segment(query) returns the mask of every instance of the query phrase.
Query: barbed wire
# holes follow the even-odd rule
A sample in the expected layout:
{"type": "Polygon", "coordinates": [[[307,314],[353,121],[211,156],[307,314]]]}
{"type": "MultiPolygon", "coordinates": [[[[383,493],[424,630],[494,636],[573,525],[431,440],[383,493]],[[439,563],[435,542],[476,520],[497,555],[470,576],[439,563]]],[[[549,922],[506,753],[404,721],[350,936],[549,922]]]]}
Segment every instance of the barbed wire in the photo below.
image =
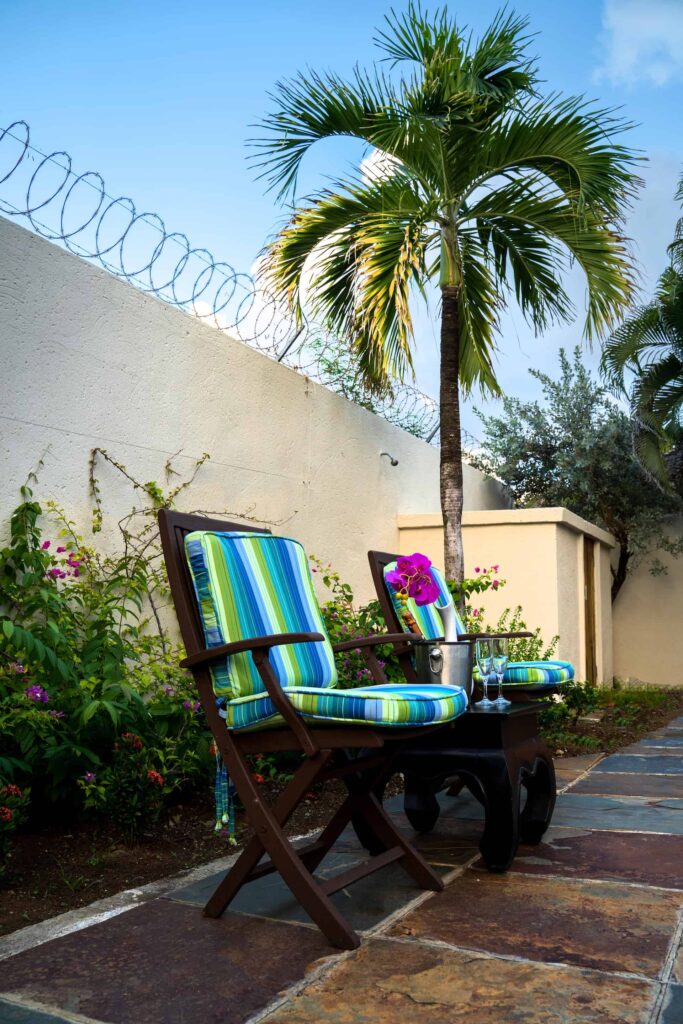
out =
{"type": "Polygon", "coordinates": [[[142,291],[151,294],[294,369],[417,436],[438,445],[439,416],[437,402],[413,386],[398,383],[379,396],[370,394],[356,373],[349,347],[316,323],[308,321],[302,327],[250,274],[236,271],[230,263],[215,258],[207,249],[194,247],[184,232],[168,231],[162,218],[156,213],[138,210],[131,197],[108,195],[103,177],[96,171],[75,172],[70,155],[60,150],[47,154],[32,145],[29,125],[20,119],[0,131],[0,214],[26,221],[36,233],[88,261],[93,262],[142,291]]]}

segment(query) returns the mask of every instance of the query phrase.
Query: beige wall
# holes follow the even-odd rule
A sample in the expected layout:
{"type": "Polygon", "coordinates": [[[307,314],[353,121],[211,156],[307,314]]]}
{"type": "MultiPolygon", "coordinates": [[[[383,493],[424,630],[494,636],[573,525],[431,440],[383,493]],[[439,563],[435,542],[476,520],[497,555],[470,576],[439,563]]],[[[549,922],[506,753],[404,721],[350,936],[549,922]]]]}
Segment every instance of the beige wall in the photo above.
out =
{"type": "MultiPolygon", "coordinates": [[[[653,576],[644,562],[630,574],[615,601],[613,611],[614,639],[614,671],[616,677],[628,681],[683,686],[683,559],[675,559],[660,550],[657,557],[669,568],[666,575],[653,576]]],[[[671,535],[679,537],[683,532],[683,518],[670,525],[671,535]]]]}
{"type": "MultiPolygon", "coordinates": [[[[612,679],[612,644],[609,593],[609,552],[615,543],[610,535],[563,508],[551,509],[503,510],[464,513],[463,523],[466,575],[474,575],[474,567],[498,564],[506,585],[496,592],[490,590],[481,601],[489,622],[494,623],[505,609],[521,605],[529,628],[540,627],[546,642],[556,634],[561,636],[556,656],[574,663],[578,679],[586,676],[584,594],[583,539],[587,535],[597,541],[595,552],[597,662],[599,681],[612,679]]],[[[400,553],[423,551],[437,564],[442,564],[442,529],[440,516],[433,515],[399,516],[400,553]]]]}
{"type": "MultiPolygon", "coordinates": [[[[55,499],[84,526],[89,522],[88,460],[91,447],[103,446],[141,480],[163,480],[163,466],[170,454],[182,451],[175,464],[187,472],[203,451],[212,456],[183,500],[182,508],[251,515],[262,521],[283,521],[275,529],[301,539],[309,552],[332,562],[362,600],[372,595],[366,556],[368,548],[394,549],[400,544],[396,514],[427,512],[439,507],[438,451],[394,426],[191,317],[151,297],[0,217],[0,349],[4,396],[0,412],[0,530],[6,532],[8,514],[19,501],[19,488],[41,456],[45,458],[36,497],[55,499]],[[381,452],[388,451],[400,462],[394,469],[381,452]]],[[[130,487],[108,466],[100,469],[104,503],[109,512],[103,537],[134,504],[130,487]]],[[[508,505],[502,489],[465,466],[465,506],[470,509],[495,508],[508,505]]]]}

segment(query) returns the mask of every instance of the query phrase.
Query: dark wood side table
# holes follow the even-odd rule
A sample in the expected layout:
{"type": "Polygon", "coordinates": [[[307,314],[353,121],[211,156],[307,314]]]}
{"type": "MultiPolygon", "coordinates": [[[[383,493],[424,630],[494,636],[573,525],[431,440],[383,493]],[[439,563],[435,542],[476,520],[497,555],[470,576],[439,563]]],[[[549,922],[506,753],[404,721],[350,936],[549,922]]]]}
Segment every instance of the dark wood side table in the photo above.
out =
{"type": "MultiPolygon", "coordinates": [[[[505,709],[483,710],[473,707],[443,729],[416,739],[415,745],[402,752],[396,763],[397,770],[403,772],[405,780],[404,810],[412,826],[419,832],[429,832],[436,824],[440,811],[437,794],[448,780],[458,776],[485,809],[485,825],[479,848],[484,861],[490,870],[500,872],[508,869],[516,854],[519,842],[538,844],[550,823],[556,799],[556,780],[552,757],[538,730],[538,712],[546,706],[545,702],[515,702],[505,709]],[[520,814],[522,787],[527,791],[526,803],[520,814]]],[[[364,837],[362,827],[358,832],[361,842],[370,848],[364,837]]]]}

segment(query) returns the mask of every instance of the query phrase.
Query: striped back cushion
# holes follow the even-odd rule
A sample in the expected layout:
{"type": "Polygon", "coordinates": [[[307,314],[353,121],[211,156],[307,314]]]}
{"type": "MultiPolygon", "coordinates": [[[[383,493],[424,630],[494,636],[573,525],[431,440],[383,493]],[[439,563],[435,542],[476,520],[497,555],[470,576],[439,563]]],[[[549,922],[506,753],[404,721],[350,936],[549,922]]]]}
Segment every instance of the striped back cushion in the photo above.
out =
{"type": "MultiPolygon", "coordinates": [[[[443,637],[443,624],[441,618],[436,609],[436,604],[444,605],[450,600],[451,596],[442,573],[433,564],[430,570],[432,576],[440,591],[440,595],[437,601],[433,604],[418,606],[413,599],[409,598],[405,605],[400,602],[394,589],[390,584],[386,583],[386,574],[396,569],[396,560],[386,565],[384,570],[385,586],[404,630],[409,631],[402,618],[401,612],[404,608],[412,614],[422,633],[428,639],[435,639],[443,637]]],[[[456,628],[458,635],[467,631],[456,608],[456,628]]]]}
{"type": "MultiPolygon", "coordinates": [[[[306,554],[297,541],[264,533],[195,531],[185,538],[186,553],[198,601],[207,647],[258,636],[295,632],[320,632],[326,637],[325,641],[276,646],[270,650],[270,660],[281,686],[331,687],[336,685],[337,675],[332,649],[314,591],[306,554]]],[[[231,699],[264,692],[265,688],[249,652],[229,657],[211,669],[215,694],[231,699]]]]}

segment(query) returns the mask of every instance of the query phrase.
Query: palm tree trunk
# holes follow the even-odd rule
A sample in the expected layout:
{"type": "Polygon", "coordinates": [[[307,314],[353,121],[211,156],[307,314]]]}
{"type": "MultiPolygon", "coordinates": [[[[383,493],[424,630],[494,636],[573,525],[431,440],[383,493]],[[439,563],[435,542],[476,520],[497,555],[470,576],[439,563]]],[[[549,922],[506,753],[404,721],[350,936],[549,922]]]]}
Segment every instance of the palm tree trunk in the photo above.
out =
{"type": "Polygon", "coordinates": [[[464,558],[462,540],[463,478],[459,383],[459,352],[460,336],[458,287],[453,285],[445,285],[441,287],[442,307],[440,360],[440,487],[441,505],[444,527],[444,569],[446,578],[461,582],[464,575],[464,558]]]}

